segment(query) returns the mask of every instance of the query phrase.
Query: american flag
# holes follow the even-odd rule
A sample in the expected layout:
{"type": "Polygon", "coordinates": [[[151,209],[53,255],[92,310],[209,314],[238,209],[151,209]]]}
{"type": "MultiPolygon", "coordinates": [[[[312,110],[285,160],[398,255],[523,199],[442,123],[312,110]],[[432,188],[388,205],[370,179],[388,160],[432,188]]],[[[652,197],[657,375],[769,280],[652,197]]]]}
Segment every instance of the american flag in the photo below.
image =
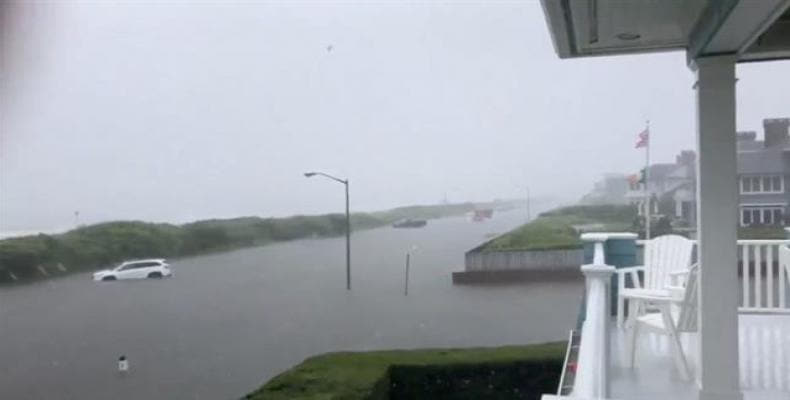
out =
{"type": "Polygon", "coordinates": [[[649,131],[646,127],[646,129],[638,134],[638,139],[636,143],[635,148],[638,148],[647,147],[649,143],[649,131]]]}

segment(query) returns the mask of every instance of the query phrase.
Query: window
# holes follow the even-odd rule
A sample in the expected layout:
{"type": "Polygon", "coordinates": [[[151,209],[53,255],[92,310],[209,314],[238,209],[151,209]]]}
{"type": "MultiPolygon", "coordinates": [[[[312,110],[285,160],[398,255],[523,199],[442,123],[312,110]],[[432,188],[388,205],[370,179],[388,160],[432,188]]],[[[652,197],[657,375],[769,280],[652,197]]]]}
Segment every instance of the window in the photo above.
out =
{"type": "Polygon", "coordinates": [[[741,226],[758,225],[783,225],[784,221],[784,206],[746,206],[741,208],[741,226]]]}
{"type": "Polygon", "coordinates": [[[766,175],[764,176],[742,176],[740,179],[740,190],[741,194],[781,193],[784,193],[783,177],[780,175],[766,175]]]}
{"type": "Polygon", "coordinates": [[[140,263],[134,268],[146,268],[159,266],[161,264],[158,262],[146,262],[144,263],[140,263]]]}
{"type": "Polygon", "coordinates": [[[160,264],[156,262],[138,262],[136,263],[129,264],[123,267],[122,270],[126,271],[127,270],[137,269],[150,267],[157,266],[160,264]]]}

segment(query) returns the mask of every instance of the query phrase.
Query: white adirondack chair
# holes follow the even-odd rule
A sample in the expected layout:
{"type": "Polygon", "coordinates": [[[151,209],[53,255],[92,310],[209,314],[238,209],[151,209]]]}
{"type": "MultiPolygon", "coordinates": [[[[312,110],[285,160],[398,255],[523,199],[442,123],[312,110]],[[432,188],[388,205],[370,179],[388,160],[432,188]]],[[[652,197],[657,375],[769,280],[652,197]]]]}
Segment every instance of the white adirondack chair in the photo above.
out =
{"type": "Polygon", "coordinates": [[[785,289],[786,285],[790,285],[790,247],[787,245],[780,245],[778,248],[779,268],[778,275],[779,285],[778,306],[779,309],[790,309],[790,304],[787,300],[787,297],[785,293],[785,289]]]}
{"type": "Polygon", "coordinates": [[[669,286],[677,286],[678,282],[673,282],[674,277],[685,276],[691,264],[694,245],[694,241],[678,235],[663,235],[645,242],[644,249],[644,265],[624,268],[616,270],[618,292],[617,307],[617,327],[623,327],[625,298],[630,295],[652,295],[665,296],[669,294],[669,286]],[[626,287],[626,275],[630,278],[632,287],[626,287]],[[641,272],[644,279],[639,278],[641,272]]]}
{"type": "Polygon", "coordinates": [[[676,366],[682,379],[689,380],[689,369],[687,360],[681,344],[679,334],[685,332],[697,332],[698,283],[698,265],[693,265],[687,274],[685,284],[681,291],[670,290],[670,295],[656,295],[633,293],[626,296],[630,305],[637,309],[652,308],[659,311],[645,314],[633,313],[629,316],[630,337],[629,344],[629,366],[634,367],[637,339],[640,332],[647,331],[667,335],[670,341],[676,366]]]}

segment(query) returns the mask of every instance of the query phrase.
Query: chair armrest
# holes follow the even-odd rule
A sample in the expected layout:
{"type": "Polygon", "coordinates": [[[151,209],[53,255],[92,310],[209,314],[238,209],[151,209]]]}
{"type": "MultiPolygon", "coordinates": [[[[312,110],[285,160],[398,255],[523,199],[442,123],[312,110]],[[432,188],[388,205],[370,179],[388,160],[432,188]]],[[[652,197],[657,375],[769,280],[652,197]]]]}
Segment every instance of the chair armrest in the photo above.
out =
{"type": "Polygon", "coordinates": [[[685,281],[692,268],[696,267],[697,265],[696,263],[691,265],[687,268],[676,270],[669,271],[668,275],[670,279],[670,285],[675,286],[680,286],[685,285],[685,281]]]}
{"type": "Polygon", "coordinates": [[[683,300],[676,297],[669,295],[660,295],[644,293],[633,293],[622,296],[627,299],[629,299],[646,301],[651,303],[660,304],[668,304],[681,302],[683,300]]]}
{"type": "Polygon", "coordinates": [[[616,269],[615,272],[617,274],[624,274],[634,272],[644,271],[645,267],[646,266],[631,266],[633,267],[628,267],[620,268],[616,269]]]}
{"type": "Polygon", "coordinates": [[[685,292],[685,287],[681,286],[666,286],[666,290],[671,294],[671,296],[675,298],[680,299],[682,298],[685,292]]]}

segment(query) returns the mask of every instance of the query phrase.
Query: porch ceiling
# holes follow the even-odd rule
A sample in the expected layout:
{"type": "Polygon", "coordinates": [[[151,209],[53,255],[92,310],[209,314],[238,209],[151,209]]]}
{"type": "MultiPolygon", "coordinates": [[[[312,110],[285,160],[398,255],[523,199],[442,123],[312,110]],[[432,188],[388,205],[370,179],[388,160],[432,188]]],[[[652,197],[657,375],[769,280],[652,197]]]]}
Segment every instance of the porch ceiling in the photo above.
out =
{"type": "Polygon", "coordinates": [[[556,52],[562,58],[567,58],[687,49],[690,61],[700,56],[723,54],[738,54],[738,61],[753,61],[790,58],[790,0],[695,0],[673,1],[649,0],[541,0],[556,52]]]}

